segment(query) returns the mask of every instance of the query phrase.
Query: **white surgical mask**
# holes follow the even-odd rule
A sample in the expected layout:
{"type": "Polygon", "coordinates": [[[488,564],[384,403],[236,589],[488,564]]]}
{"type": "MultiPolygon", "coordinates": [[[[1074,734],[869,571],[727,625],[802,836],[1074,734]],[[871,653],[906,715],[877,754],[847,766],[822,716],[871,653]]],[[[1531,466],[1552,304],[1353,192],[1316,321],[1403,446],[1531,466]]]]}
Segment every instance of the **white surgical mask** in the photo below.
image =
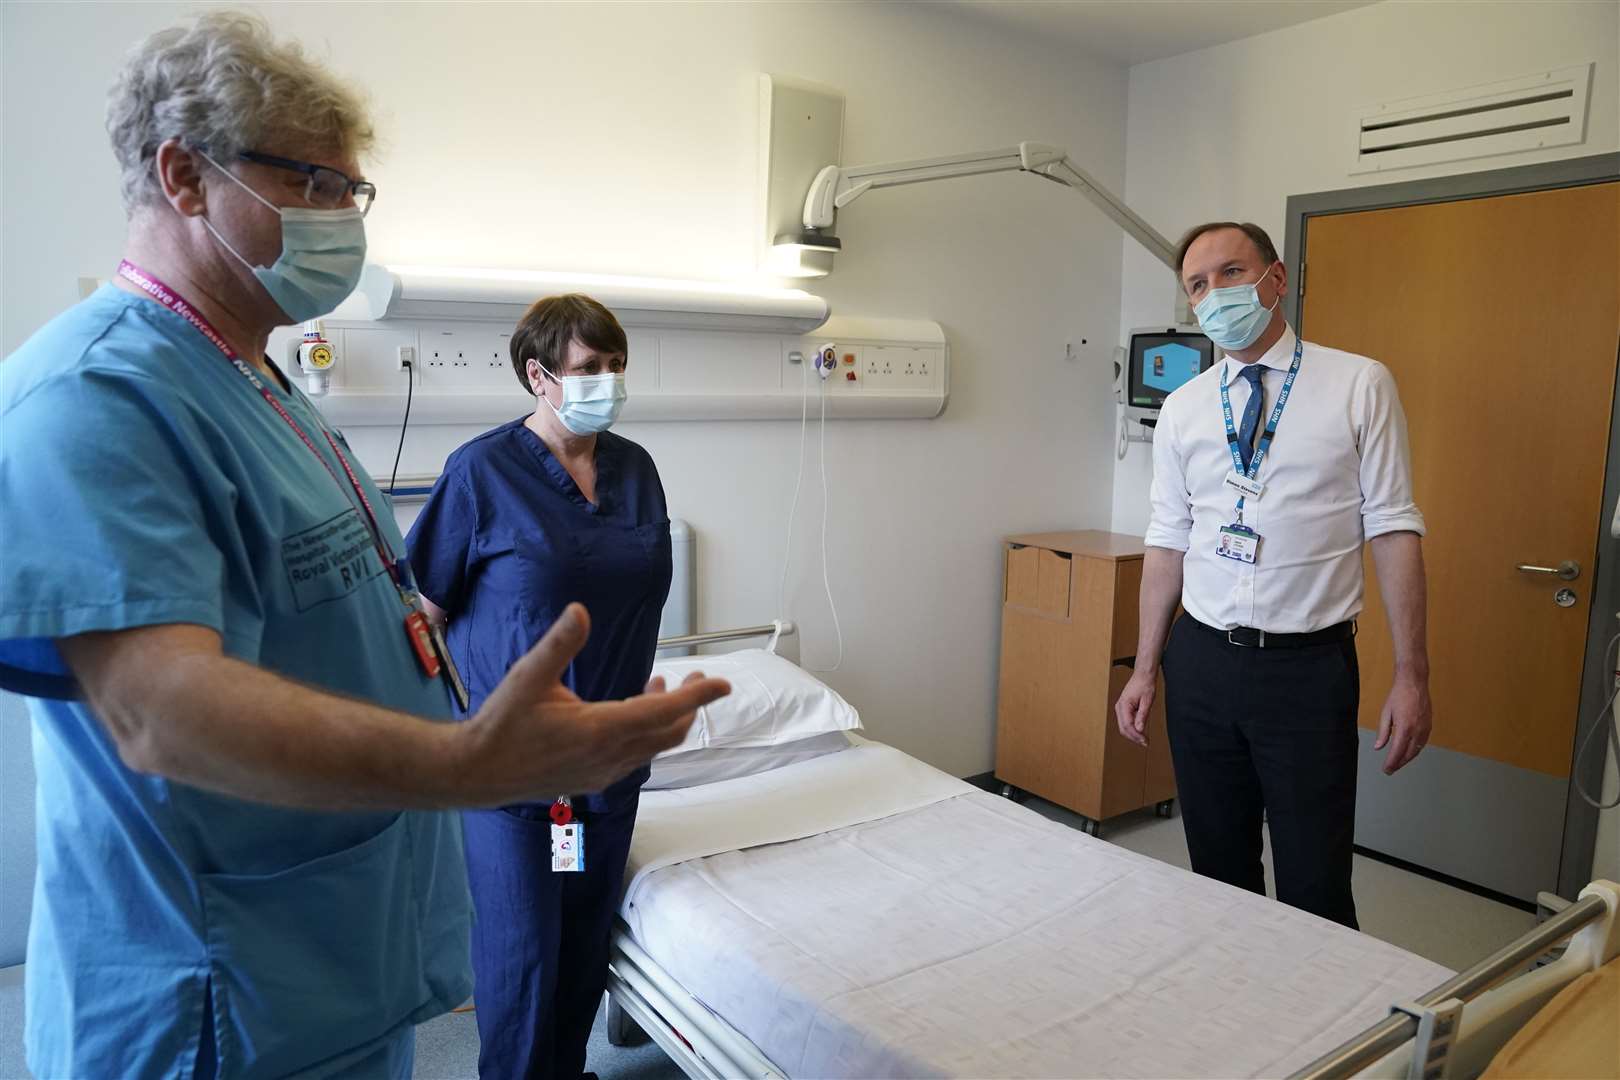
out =
{"type": "Polygon", "coordinates": [[[563,391],[563,405],[554,406],[542,395],[564,426],[574,434],[583,436],[607,430],[615,423],[627,398],[624,373],[556,377],[542,367],[541,374],[559,384],[563,391]]]}
{"type": "Polygon", "coordinates": [[[1227,351],[1240,350],[1248,347],[1264,333],[1281,298],[1269,308],[1262,306],[1258,296],[1257,285],[1266,278],[1263,274],[1261,279],[1246,285],[1212,289],[1195,307],[1195,314],[1204,333],[1217,345],[1227,351]]]}
{"type": "Polygon", "coordinates": [[[355,290],[361,278],[367,246],[362,213],[358,208],[324,209],[276,206],[205,154],[201,155],[217,169],[281,218],[282,253],[270,268],[251,265],[204,217],[202,222],[217,241],[256,277],[290,322],[301,322],[328,314],[355,290]]]}

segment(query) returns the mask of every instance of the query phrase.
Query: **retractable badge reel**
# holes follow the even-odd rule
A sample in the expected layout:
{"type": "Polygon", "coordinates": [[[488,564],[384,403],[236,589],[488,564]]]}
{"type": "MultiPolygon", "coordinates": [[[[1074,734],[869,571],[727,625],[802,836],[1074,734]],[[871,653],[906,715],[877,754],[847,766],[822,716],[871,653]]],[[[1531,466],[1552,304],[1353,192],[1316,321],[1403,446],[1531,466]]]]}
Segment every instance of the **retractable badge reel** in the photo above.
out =
{"type": "Polygon", "coordinates": [[[570,797],[562,796],[555,801],[550,809],[552,872],[582,872],[585,868],[584,835],[583,824],[574,820],[572,804],[570,797]]]}
{"type": "Polygon", "coordinates": [[[408,611],[404,618],[405,631],[423,673],[430,679],[439,677],[441,670],[441,663],[435,647],[433,634],[430,623],[422,611],[413,609],[408,611]]]}

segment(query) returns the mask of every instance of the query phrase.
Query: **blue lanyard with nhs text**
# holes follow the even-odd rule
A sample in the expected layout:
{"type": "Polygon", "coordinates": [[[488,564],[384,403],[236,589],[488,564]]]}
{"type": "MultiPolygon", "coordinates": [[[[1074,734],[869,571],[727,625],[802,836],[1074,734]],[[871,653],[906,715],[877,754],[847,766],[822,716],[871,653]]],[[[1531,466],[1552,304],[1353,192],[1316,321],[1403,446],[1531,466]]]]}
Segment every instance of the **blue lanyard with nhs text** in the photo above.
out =
{"type": "MultiPolygon", "coordinates": [[[[1228,445],[1236,475],[1254,481],[1273,440],[1280,420],[1287,403],[1301,364],[1303,340],[1297,337],[1291,365],[1261,438],[1255,449],[1248,468],[1244,468],[1238,444],[1238,437],[1234,424],[1226,372],[1223,368],[1220,386],[1221,401],[1228,445]]],[[[1236,506],[1237,523],[1242,524],[1245,496],[1240,493],[1236,506]]],[[[1261,393],[1260,387],[1257,383],[1254,393],[1261,393]]]]}

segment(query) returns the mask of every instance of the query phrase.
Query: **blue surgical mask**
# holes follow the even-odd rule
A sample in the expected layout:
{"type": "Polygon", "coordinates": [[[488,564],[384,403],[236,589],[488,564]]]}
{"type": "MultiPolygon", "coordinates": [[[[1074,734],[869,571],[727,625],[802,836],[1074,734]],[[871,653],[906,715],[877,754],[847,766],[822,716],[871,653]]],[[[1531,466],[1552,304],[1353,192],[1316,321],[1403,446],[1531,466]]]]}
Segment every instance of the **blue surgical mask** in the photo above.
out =
{"type": "Polygon", "coordinates": [[[582,376],[565,376],[559,379],[542,369],[543,374],[561,385],[564,399],[561,407],[551,406],[563,425],[575,435],[585,436],[607,430],[615,423],[627,398],[624,373],[610,373],[582,376]]]}
{"type": "Polygon", "coordinates": [[[1276,303],[1270,308],[1261,306],[1257,289],[1258,281],[1245,285],[1212,289],[1195,307],[1194,312],[1203,331],[1216,345],[1227,351],[1240,350],[1248,347],[1264,333],[1270,323],[1276,303]]]}
{"type": "Polygon", "coordinates": [[[301,322],[331,313],[360,284],[367,246],[362,215],[358,208],[322,209],[277,206],[262,197],[238,177],[203,155],[212,165],[281,218],[282,254],[270,268],[251,265],[204,217],[202,222],[220,244],[251,271],[290,322],[301,322]]]}

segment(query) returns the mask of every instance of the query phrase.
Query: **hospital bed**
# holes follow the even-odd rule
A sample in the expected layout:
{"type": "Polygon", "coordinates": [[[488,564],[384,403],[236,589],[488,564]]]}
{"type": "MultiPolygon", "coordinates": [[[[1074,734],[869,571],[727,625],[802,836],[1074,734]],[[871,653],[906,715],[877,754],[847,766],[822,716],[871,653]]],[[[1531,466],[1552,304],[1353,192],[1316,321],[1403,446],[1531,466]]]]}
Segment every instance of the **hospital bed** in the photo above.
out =
{"type": "MultiPolygon", "coordinates": [[[[852,733],[849,749],[756,774],[677,790],[644,791],[609,972],[609,1036],[622,1042],[639,1026],[692,1077],[1089,1076],[1403,1075],[1424,1010],[1454,997],[1470,1000],[1456,1061],[1485,1062],[1519,1020],[1560,986],[1615,953],[1620,890],[1604,884],[1526,938],[1461,976],[1371,937],[1085,836],[852,733]],[[1577,939],[1560,961],[1486,994],[1488,988],[1571,932],[1577,939]],[[1401,1002],[1418,1014],[1390,1013],[1401,1002]]],[[[702,646],[759,630],[684,637],[683,643],[702,646]]]]}

